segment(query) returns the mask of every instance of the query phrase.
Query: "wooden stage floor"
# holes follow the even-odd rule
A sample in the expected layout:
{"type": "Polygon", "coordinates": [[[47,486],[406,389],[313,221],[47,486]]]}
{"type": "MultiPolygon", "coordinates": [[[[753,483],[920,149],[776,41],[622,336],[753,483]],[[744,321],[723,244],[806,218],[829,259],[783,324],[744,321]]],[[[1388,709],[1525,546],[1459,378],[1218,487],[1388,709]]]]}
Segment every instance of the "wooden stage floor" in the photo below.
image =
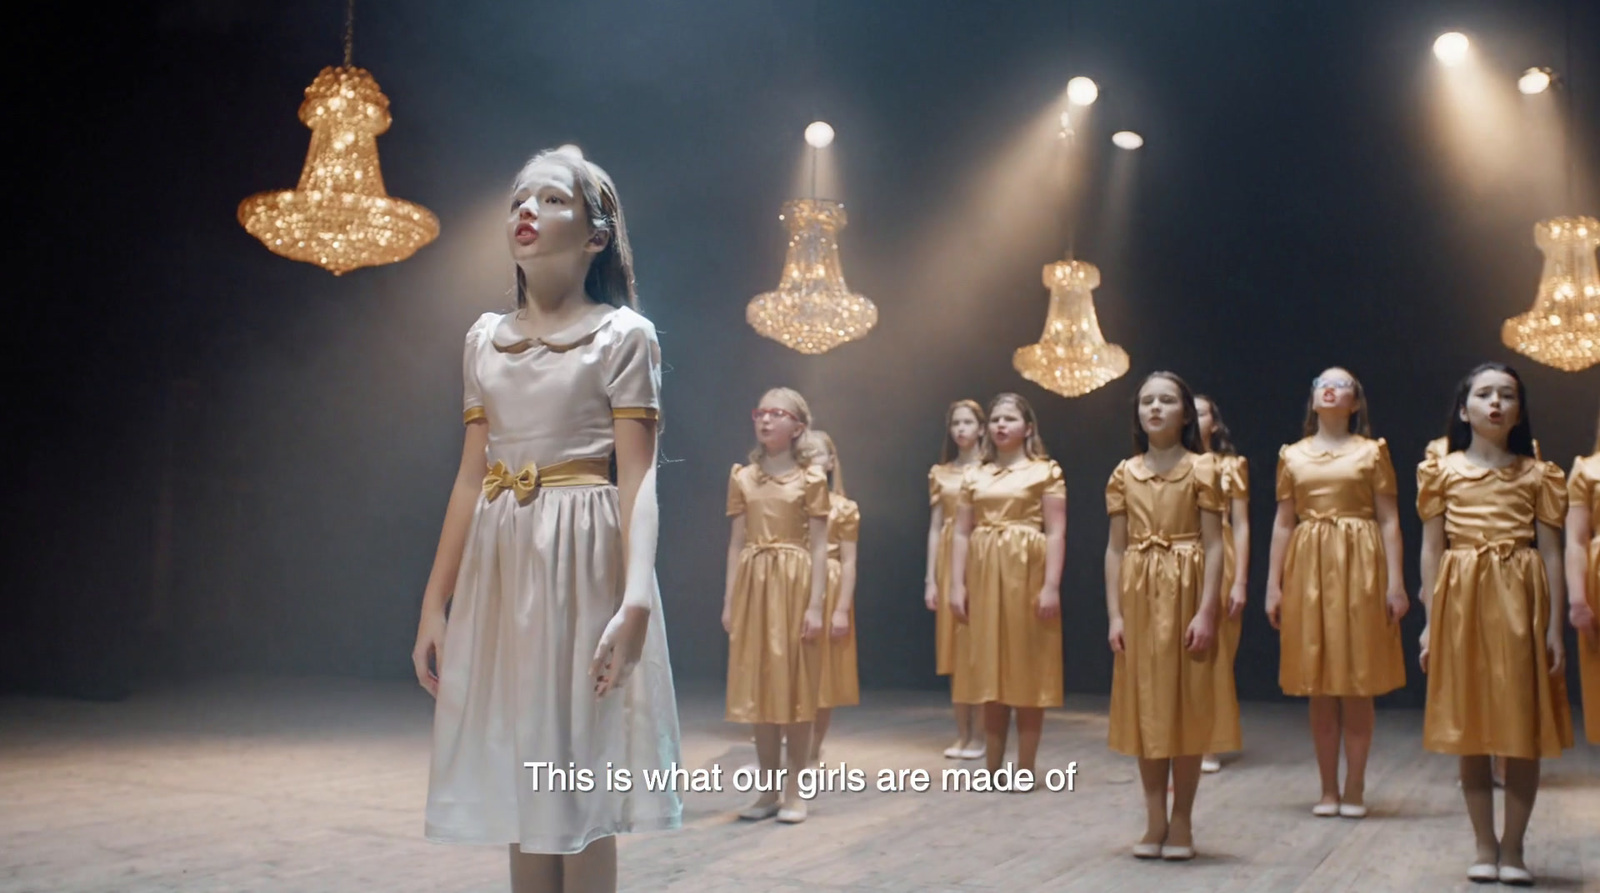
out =
{"type": "MultiPolygon", "coordinates": [[[[1141,863],[1128,854],[1144,825],[1134,763],[1106,749],[1105,698],[1077,697],[1047,716],[1040,770],[1078,763],[1074,792],[1017,794],[940,793],[938,786],[951,727],[945,697],[933,692],[867,692],[863,706],[839,711],[823,758],[868,770],[927,768],[935,789],[926,793],[826,792],[810,802],[810,820],[798,826],[738,822],[733,815],[750,797],[733,791],[686,794],[683,830],[621,838],[621,886],[624,890],[758,893],[860,891],[1109,891],[1440,891],[1479,889],[1463,878],[1474,849],[1451,759],[1421,750],[1419,711],[1381,711],[1368,783],[1369,818],[1360,821],[1311,817],[1318,786],[1302,704],[1245,704],[1244,751],[1202,782],[1195,815],[1199,859],[1189,864],[1141,863]]],[[[150,891],[283,891],[306,893],[501,891],[508,887],[505,850],[437,845],[422,838],[432,700],[412,683],[331,679],[229,679],[141,692],[118,704],[13,697],[0,699],[0,890],[61,893],[146,893],[150,891]]],[[[1544,890],[1600,890],[1600,748],[1580,742],[1579,746],[1547,764],[1526,856],[1544,890]]],[[[725,778],[754,759],[746,728],[722,723],[720,690],[680,690],[684,762],[693,769],[722,764],[725,778]]]]}

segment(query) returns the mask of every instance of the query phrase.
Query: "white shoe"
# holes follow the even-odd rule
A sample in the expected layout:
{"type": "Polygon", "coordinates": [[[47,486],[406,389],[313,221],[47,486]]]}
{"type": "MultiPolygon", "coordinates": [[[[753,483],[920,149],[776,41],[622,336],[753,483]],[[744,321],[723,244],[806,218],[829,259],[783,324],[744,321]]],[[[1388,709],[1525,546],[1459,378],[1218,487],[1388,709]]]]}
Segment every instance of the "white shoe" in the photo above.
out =
{"type": "Polygon", "coordinates": [[[1195,849],[1191,846],[1171,846],[1163,845],[1160,850],[1161,858],[1166,861],[1186,861],[1191,860],[1196,856],[1195,849]]]}
{"type": "Polygon", "coordinates": [[[778,822],[788,824],[797,824],[805,821],[807,817],[807,810],[803,804],[795,807],[785,807],[778,810],[776,816],[778,822]]]}
{"type": "Polygon", "coordinates": [[[1319,803],[1311,809],[1313,815],[1319,817],[1335,817],[1341,814],[1341,805],[1336,803],[1331,804],[1325,803],[1319,803]]]}
{"type": "Polygon", "coordinates": [[[1215,773],[1220,771],[1222,765],[1216,757],[1212,756],[1206,756],[1202,758],[1201,767],[1202,773],[1215,773]]]}
{"type": "Polygon", "coordinates": [[[749,821],[760,821],[778,815],[780,811],[780,804],[776,801],[765,805],[757,804],[747,807],[739,812],[739,819],[749,821]]]}
{"type": "Polygon", "coordinates": [[[1341,803],[1338,808],[1338,815],[1342,817],[1354,819],[1360,819],[1366,817],[1368,813],[1367,806],[1360,804],[1345,804],[1341,803]]]}
{"type": "Polygon", "coordinates": [[[1493,883],[1500,879],[1498,865],[1491,863],[1476,863],[1469,867],[1467,874],[1468,879],[1475,883],[1493,883]]]}
{"type": "Polygon", "coordinates": [[[1498,867],[1497,878],[1500,883],[1513,886],[1533,886],[1535,877],[1526,869],[1502,865],[1498,867]]]}
{"type": "Polygon", "coordinates": [[[979,759],[983,758],[986,753],[986,746],[976,746],[960,752],[960,758],[964,760],[979,759]]]}
{"type": "Polygon", "coordinates": [[[950,759],[962,759],[966,751],[957,745],[953,745],[943,750],[943,757],[950,759]]]}
{"type": "Polygon", "coordinates": [[[1138,843],[1133,846],[1132,850],[1133,856],[1137,859],[1158,859],[1162,857],[1163,846],[1159,843],[1138,843]]]}

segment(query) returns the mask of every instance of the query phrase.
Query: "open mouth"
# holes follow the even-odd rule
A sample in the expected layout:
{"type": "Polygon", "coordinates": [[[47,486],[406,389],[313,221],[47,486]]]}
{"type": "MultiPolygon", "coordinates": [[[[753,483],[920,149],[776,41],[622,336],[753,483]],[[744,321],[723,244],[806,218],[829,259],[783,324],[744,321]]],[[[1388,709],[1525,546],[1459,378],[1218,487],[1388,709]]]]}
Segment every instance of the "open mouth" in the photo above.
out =
{"type": "Polygon", "coordinates": [[[518,225],[514,231],[514,238],[521,244],[528,245],[536,241],[538,237],[538,233],[531,223],[523,223],[518,225]]]}

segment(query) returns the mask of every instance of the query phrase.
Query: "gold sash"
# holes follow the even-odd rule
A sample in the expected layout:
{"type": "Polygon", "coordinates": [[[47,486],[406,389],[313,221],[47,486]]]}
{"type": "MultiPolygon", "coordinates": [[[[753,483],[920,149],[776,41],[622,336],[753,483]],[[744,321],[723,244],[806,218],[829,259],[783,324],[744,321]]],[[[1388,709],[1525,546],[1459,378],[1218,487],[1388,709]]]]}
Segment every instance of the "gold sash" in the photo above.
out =
{"type": "Polygon", "coordinates": [[[572,487],[609,485],[609,459],[580,459],[560,462],[542,468],[531,462],[519,472],[513,474],[503,461],[496,461],[488,471],[483,482],[483,496],[492,503],[503,491],[512,491],[519,503],[525,504],[534,498],[542,487],[572,487]]]}

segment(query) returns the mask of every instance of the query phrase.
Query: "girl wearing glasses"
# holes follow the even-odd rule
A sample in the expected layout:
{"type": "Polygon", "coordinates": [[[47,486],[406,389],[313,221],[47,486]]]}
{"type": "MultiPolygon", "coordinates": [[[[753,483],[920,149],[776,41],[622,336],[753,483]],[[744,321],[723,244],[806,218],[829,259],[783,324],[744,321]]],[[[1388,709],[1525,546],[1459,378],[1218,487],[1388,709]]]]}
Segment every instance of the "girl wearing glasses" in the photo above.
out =
{"type": "Polygon", "coordinates": [[[1310,698],[1310,720],[1322,791],[1314,816],[1365,817],[1365,776],[1375,720],[1373,698],[1405,685],[1399,623],[1410,605],[1403,584],[1395,475],[1385,440],[1371,438],[1367,403],[1360,382],[1344,368],[1332,367],[1314,380],[1308,401],[1303,439],[1280,449],[1276,488],[1278,508],[1272,535],[1266,598],[1268,620],[1280,633],[1280,686],[1285,694],[1310,698]],[[1347,774],[1342,792],[1338,781],[1341,737],[1347,774]]]}
{"type": "Polygon", "coordinates": [[[826,473],[808,464],[802,441],[812,418],[802,395],[786,387],[768,391],[752,414],[757,442],[746,465],[734,465],[729,478],[727,514],[732,519],[722,623],[730,638],[725,720],[755,725],[760,798],[740,813],[742,820],[762,820],[776,815],[780,822],[797,823],[806,819],[806,805],[798,796],[797,777],[809,762],[821,669],[817,638],[824,629],[824,601],[827,578],[827,525],[830,503],[826,473]],[[781,789],[775,782],[782,757],[787,756],[787,772],[781,789]]]}
{"type": "MultiPolygon", "coordinates": [[[[952,676],[952,692],[959,688],[954,675],[967,664],[968,631],[952,614],[948,601],[950,556],[961,486],[967,470],[981,464],[985,441],[983,408],[976,401],[968,399],[952,403],[947,410],[945,426],[946,431],[940,463],[931,468],[928,475],[931,512],[925,588],[925,603],[928,610],[936,613],[936,666],[938,674],[952,676]]],[[[981,704],[954,702],[957,739],[943,753],[947,759],[977,759],[985,754],[981,704]]]]}
{"type": "Polygon", "coordinates": [[[827,475],[830,491],[830,511],[827,521],[827,562],[825,602],[823,614],[824,631],[818,636],[819,648],[820,682],[809,764],[820,762],[823,740],[829,728],[833,707],[859,705],[859,684],[853,606],[854,602],[860,520],[859,505],[845,495],[843,474],[834,442],[826,432],[814,430],[807,435],[807,452],[810,464],[827,475]]]}
{"type": "Polygon", "coordinates": [[[1461,380],[1449,420],[1449,454],[1419,465],[1417,507],[1424,524],[1421,558],[1422,595],[1428,621],[1420,640],[1420,663],[1429,680],[1422,741],[1427,750],[1459,756],[1463,793],[1476,840],[1477,855],[1467,872],[1469,879],[1527,886],[1534,881],[1524,862],[1524,836],[1538,788],[1541,758],[1554,758],[1574,741],[1564,681],[1562,626],[1563,582],[1560,531],[1566,511],[1566,483],[1559,466],[1534,459],[1525,388],[1514,370],[1500,363],[1485,363],[1461,380]],[[1506,765],[1504,836],[1496,840],[1490,755],[1502,756],[1506,765]]]}
{"type": "Polygon", "coordinates": [[[1018,769],[1034,770],[1045,708],[1063,704],[1063,671],[1059,589],[1065,551],[1066,491],[1061,468],[1050,459],[1037,432],[1036,417],[1024,397],[1002,393],[991,402],[983,465],[967,470],[958,504],[952,551],[949,601],[954,615],[968,626],[967,666],[955,673],[954,703],[984,704],[987,770],[1000,770],[1014,708],[1018,733],[1018,769]]]}

